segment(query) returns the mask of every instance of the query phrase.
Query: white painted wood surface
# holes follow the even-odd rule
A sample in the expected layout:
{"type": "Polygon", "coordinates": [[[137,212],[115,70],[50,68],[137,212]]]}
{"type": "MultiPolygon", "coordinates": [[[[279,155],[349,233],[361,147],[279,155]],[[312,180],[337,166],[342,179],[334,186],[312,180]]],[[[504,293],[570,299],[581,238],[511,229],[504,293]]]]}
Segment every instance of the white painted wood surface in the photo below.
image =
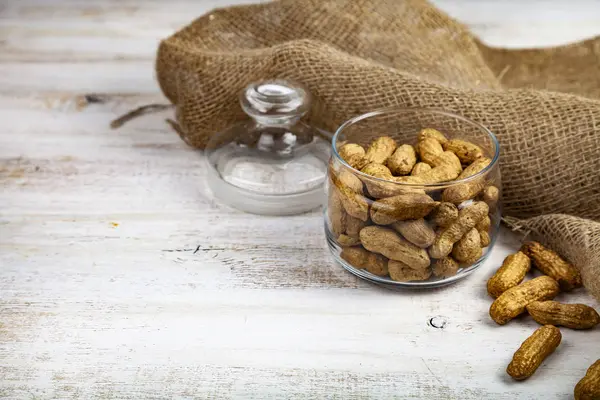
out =
{"type": "MultiPolygon", "coordinates": [[[[468,279],[445,289],[422,292],[393,292],[361,282],[332,263],[324,240],[320,212],[288,218],[251,217],[213,202],[205,186],[201,154],[187,147],[165,125],[161,114],[139,119],[114,132],[107,127],[111,119],[136,105],[163,100],[153,77],[153,57],[158,40],[209,9],[226,4],[220,1],[52,0],[0,0],[0,353],[0,397],[15,399],[310,398],[361,399],[365,398],[570,399],[574,385],[599,355],[600,331],[582,332],[563,330],[563,344],[527,383],[513,383],[503,371],[517,346],[537,325],[526,319],[499,328],[486,316],[490,301],[485,292],[485,280],[506,255],[518,246],[517,237],[504,233],[489,262],[468,279]],[[89,104],[84,97],[91,92],[103,94],[102,102],[89,104]],[[427,324],[437,315],[447,323],[441,330],[427,324]]],[[[507,46],[560,44],[600,33],[600,3],[593,1],[437,1],[439,5],[471,26],[488,43],[507,46]]],[[[567,299],[599,306],[583,292],[567,299]]]]}

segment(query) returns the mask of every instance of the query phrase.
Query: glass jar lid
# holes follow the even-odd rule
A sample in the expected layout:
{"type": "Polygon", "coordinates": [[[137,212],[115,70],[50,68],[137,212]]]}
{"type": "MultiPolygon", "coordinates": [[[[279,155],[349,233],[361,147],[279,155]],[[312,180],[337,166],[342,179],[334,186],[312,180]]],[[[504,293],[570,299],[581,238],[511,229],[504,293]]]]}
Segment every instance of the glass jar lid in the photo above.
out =
{"type": "Polygon", "coordinates": [[[299,120],[310,109],[310,94],[301,84],[284,80],[266,80],[250,84],[240,94],[241,107],[251,119],[235,125],[211,138],[206,149],[206,157],[208,164],[208,182],[215,196],[224,202],[238,209],[251,213],[273,215],[287,215],[305,212],[320,206],[323,200],[323,190],[330,151],[330,142],[322,137],[322,133],[299,120]]]}

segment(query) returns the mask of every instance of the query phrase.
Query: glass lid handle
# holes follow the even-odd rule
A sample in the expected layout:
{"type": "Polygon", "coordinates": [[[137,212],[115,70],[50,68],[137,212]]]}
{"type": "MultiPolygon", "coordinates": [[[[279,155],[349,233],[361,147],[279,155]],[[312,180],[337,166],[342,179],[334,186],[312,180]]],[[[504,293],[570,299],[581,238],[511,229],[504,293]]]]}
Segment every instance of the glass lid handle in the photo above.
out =
{"type": "Polygon", "coordinates": [[[253,83],[247,86],[242,92],[240,96],[240,101],[243,111],[261,125],[290,125],[295,123],[310,109],[310,94],[304,86],[296,82],[280,79],[271,79],[253,83]]]}

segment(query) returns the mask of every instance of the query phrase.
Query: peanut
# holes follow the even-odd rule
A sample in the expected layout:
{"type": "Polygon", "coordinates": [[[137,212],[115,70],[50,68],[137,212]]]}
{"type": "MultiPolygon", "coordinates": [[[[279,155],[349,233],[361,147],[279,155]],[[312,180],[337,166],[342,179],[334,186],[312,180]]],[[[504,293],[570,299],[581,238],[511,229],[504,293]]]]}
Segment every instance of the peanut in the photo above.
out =
{"type": "Polygon", "coordinates": [[[328,213],[331,231],[337,236],[341,234],[345,231],[346,227],[346,221],[347,215],[342,204],[341,197],[338,190],[333,186],[330,189],[330,194],[328,200],[328,213]]]}
{"type": "Polygon", "coordinates": [[[541,276],[522,283],[503,292],[492,304],[489,311],[491,318],[498,324],[503,325],[524,312],[527,305],[534,301],[540,301],[552,299],[559,293],[560,289],[558,283],[553,279],[547,276],[541,276]]]}
{"type": "Polygon", "coordinates": [[[532,259],[534,266],[544,274],[554,278],[559,284],[562,291],[568,291],[582,286],[582,279],[578,270],[572,265],[563,259],[556,253],[537,242],[532,241],[524,244],[521,250],[532,259]]]}
{"type": "Polygon", "coordinates": [[[420,281],[429,279],[431,275],[431,270],[429,267],[423,268],[414,268],[400,261],[390,260],[388,264],[389,275],[392,280],[401,282],[414,281],[420,281]]]}
{"type": "Polygon", "coordinates": [[[425,194],[413,193],[407,193],[378,200],[373,202],[370,215],[373,222],[382,225],[386,225],[400,220],[415,219],[423,218],[433,210],[437,204],[431,197],[425,194]]]}
{"type": "Polygon", "coordinates": [[[443,147],[445,151],[451,151],[456,154],[463,164],[470,164],[477,159],[484,156],[482,149],[478,146],[470,142],[464,140],[458,139],[452,139],[445,143],[443,147]]]}
{"type": "Polygon", "coordinates": [[[487,282],[487,289],[488,293],[491,297],[496,298],[509,289],[516,286],[521,283],[531,267],[531,260],[522,252],[520,251],[516,253],[508,256],[504,260],[501,267],[496,272],[487,282]]]}
{"type": "Polygon", "coordinates": [[[398,147],[392,155],[387,159],[386,164],[387,166],[394,175],[405,175],[410,174],[417,160],[415,148],[409,144],[405,144],[398,147]]]}
{"type": "Polygon", "coordinates": [[[458,178],[463,171],[461,163],[458,157],[452,152],[448,151],[445,151],[432,161],[432,167],[439,167],[444,165],[448,165],[452,167],[458,178]]]}
{"type": "Polygon", "coordinates": [[[458,261],[465,264],[471,264],[477,261],[482,255],[482,251],[479,232],[474,228],[469,231],[454,245],[452,253],[453,258],[458,261]]]}
{"type": "Polygon", "coordinates": [[[432,138],[437,140],[442,145],[448,142],[448,140],[444,134],[435,129],[431,128],[425,128],[420,131],[418,135],[418,141],[422,141],[426,138],[432,138]]]}
{"type": "Polygon", "coordinates": [[[495,210],[496,207],[500,196],[499,189],[495,186],[488,186],[483,190],[482,195],[482,200],[487,203],[490,208],[490,210],[495,210]]]}
{"type": "MultiPolygon", "coordinates": [[[[478,177],[472,181],[454,186],[445,189],[442,195],[442,200],[448,202],[459,204],[467,200],[475,198],[483,189],[485,185],[484,179],[478,177]]],[[[490,158],[482,157],[473,162],[467,167],[462,172],[458,177],[458,179],[464,179],[477,174],[487,167],[491,162],[490,158]]]]}
{"type": "Polygon", "coordinates": [[[435,260],[432,265],[433,274],[438,277],[448,277],[456,275],[459,268],[459,264],[453,258],[448,256],[435,260]]]}
{"type": "Polygon", "coordinates": [[[475,202],[459,211],[458,218],[445,228],[441,232],[436,238],[435,242],[429,249],[429,253],[432,258],[441,258],[447,256],[452,252],[453,246],[458,241],[468,232],[474,228],[476,224],[488,214],[488,206],[483,202],[475,202]]]}
{"type": "Polygon", "coordinates": [[[402,235],[408,241],[421,248],[428,248],[434,241],[436,236],[434,231],[425,220],[422,218],[413,220],[399,221],[392,224],[392,228],[402,235]]]}
{"type": "Polygon", "coordinates": [[[388,157],[392,155],[397,146],[395,140],[388,136],[384,136],[376,139],[371,143],[367,150],[364,158],[366,163],[376,163],[383,164],[388,157]]]}
{"type": "Polygon", "coordinates": [[[427,268],[430,264],[430,260],[426,251],[414,245],[401,237],[394,231],[390,229],[377,226],[367,226],[360,231],[360,239],[364,248],[372,252],[380,254],[392,260],[401,261],[413,268],[427,268]]]}
{"type": "Polygon", "coordinates": [[[457,178],[460,173],[453,164],[447,163],[433,168],[418,175],[414,176],[408,176],[394,177],[392,181],[416,185],[439,183],[451,181],[457,178]]]}
{"type": "Polygon", "coordinates": [[[347,247],[349,248],[344,248],[340,254],[340,257],[356,268],[360,269],[364,269],[376,275],[381,276],[388,275],[388,260],[383,256],[368,251],[360,247],[347,247]]]}
{"type": "Polygon", "coordinates": [[[482,248],[488,247],[491,243],[491,238],[488,232],[484,231],[478,231],[480,236],[480,243],[482,248]]]}
{"type": "Polygon", "coordinates": [[[421,161],[433,166],[433,161],[445,151],[439,141],[433,138],[429,137],[425,137],[424,139],[419,141],[416,147],[420,157],[421,161]]]}
{"type": "Polygon", "coordinates": [[[365,152],[364,148],[360,145],[353,143],[345,144],[339,148],[338,153],[341,158],[353,168],[360,169],[364,166],[366,162],[365,158],[365,152]]]}
{"type": "Polygon", "coordinates": [[[363,193],[363,185],[361,180],[353,174],[348,171],[343,170],[338,174],[332,174],[331,177],[335,186],[339,191],[341,201],[347,213],[352,216],[364,221],[368,221],[369,209],[369,205],[363,193]]]}
{"type": "MultiPolygon", "coordinates": [[[[395,196],[400,194],[413,193],[420,193],[425,194],[424,190],[415,188],[408,187],[392,182],[383,182],[377,179],[362,178],[367,188],[368,193],[375,198],[383,198],[395,196]]],[[[361,172],[372,176],[376,178],[390,180],[394,179],[389,169],[385,165],[374,163],[369,163],[361,169],[361,172]]]]}
{"type": "Polygon", "coordinates": [[[428,164],[423,162],[420,162],[416,163],[411,172],[411,176],[416,176],[423,173],[431,170],[433,168],[428,164]]]}
{"type": "Polygon", "coordinates": [[[354,236],[350,236],[345,234],[342,234],[337,237],[337,241],[341,247],[351,247],[360,244],[360,240],[358,237],[354,236]]]}
{"type": "Polygon", "coordinates": [[[367,222],[361,220],[352,216],[348,215],[346,219],[345,231],[348,236],[354,237],[358,237],[360,230],[366,226],[367,222]]]}
{"type": "Polygon", "coordinates": [[[489,216],[490,215],[488,215],[478,222],[475,228],[480,231],[489,231],[489,230],[491,226],[491,220],[489,216]]]}
{"type": "Polygon", "coordinates": [[[562,337],[560,330],[554,326],[550,325],[546,325],[539,328],[529,337],[524,341],[520,347],[514,354],[511,362],[507,368],[507,372],[514,380],[523,380],[528,378],[533,375],[542,362],[558,347],[561,341],[562,337]]]}
{"type": "Polygon", "coordinates": [[[596,400],[600,399],[600,358],[591,366],[588,369],[585,376],[578,382],[574,390],[574,400],[596,400]]]}
{"type": "Polygon", "coordinates": [[[583,304],[565,304],[554,301],[536,301],[527,305],[527,310],[534,320],[540,324],[545,325],[551,325],[562,326],[573,329],[590,329],[600,323],[600,315],[593,308],[583,304]]]}
{"type": "Polygon", "coordinates": [[[440,227],[446,227],[450,225],[454,221],[458,218],[459,211],[457,207],[453,203],[442,202],[438,206],[431,214],[431,222],[440,227]]]}

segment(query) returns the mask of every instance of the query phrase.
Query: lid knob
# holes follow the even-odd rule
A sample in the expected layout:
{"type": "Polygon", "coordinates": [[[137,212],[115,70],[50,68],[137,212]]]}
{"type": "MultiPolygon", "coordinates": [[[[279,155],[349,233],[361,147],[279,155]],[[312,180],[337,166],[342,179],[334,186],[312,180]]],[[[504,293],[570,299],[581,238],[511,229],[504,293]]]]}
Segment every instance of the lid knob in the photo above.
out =
{"type": "Polygon", "coordinates": [[[261,124],[268,125],[277,125],[294,123],[298,120],[309,110],[310,104],[310,94],[304,86],[296,82],[280,79],[271,79],[252,83],[243,90],[240,96],[240,102],[244,112],[261,124]]]}

